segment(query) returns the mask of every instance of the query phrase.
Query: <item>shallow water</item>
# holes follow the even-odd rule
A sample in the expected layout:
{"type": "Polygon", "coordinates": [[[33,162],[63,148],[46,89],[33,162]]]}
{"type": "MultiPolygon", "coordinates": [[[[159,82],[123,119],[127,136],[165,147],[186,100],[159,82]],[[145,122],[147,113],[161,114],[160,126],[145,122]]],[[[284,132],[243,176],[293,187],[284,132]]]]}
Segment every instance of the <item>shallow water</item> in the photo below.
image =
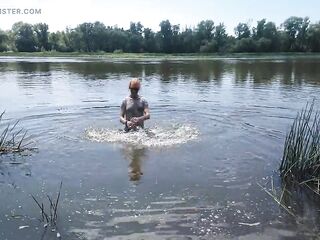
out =
{"type": "Polygon", "coordinates": [[[63,239],[268,239],[309,239],[319,234],[319,199],[306,190],[294,187],[284,200],[297,217],[293,217],[276,204],[256,183],[271,189],[271,180],[280,192],[281,182],[276,171],[280,162],[285,135],[297,112],[309,101],[320,96],[320,61],[316,59],[258,59],[189,61],[136,62],[132,61],[113,62],[91,59],[52,58],[0,58],[1,111],[6,110],[3,123],[8,124],[20,119],[19,126],[28,130],[30,140],[37,150],[20,155],[0,155],[0,239],[56,239],[58,230],[63,239]],[[119,121],[119,109],[121,101],[128,93],[128,80],[135,75],[142,78],[141,94],[148,100],[151,110],[151,119],[146,122],[146,131],[123,133],[119,121]],[[58,212],[58,223],[56,232],[43,228],[40,211],[32,199],[31,194],[48,207],[47,194],[55,198],[61,179],[63,183],[58,212]]]}

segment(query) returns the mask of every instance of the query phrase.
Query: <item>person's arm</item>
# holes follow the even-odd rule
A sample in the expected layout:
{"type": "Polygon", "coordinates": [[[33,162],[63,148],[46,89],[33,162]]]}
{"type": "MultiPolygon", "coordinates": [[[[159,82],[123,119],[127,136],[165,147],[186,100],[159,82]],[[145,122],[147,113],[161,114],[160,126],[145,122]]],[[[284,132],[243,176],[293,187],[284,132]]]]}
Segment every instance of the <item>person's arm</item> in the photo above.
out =
{"type": "Polygon", "coordinates": [[[126,101],[125,99],[122,103],[121,107],[120,116],[120,122],[130,129],[131,128],[134,126],[134,123],[130,121],[127,121],[126,118],[126,101]]]}
{"type": "Polygon", "coordinates": [[[127,121],[125,117],[126,105],[126,101],[124,100],[121,105],[120,116],[120,121],[122,124],[126,124],[127,121]]]}
{"type": "Polygon", "coordinates": [[[122,124],[126,124],[127,120],[123,117],[125,116],[120,116],[120,121],[122,124]]]}
{"type": "Polygon", "coordinates": [[[144,104],[145,102],[144,107],[144,112],[143,121],[148,120],[146,119],[150,119],[149,103],[148,105],[148,103],[145,99],[144,104]]]}
{"type": "Polygon", "coordinates": [[[150,119],[150,113],[149,108],[147,105],[144,110],[144,115],[138,118],[140,118],[140,121],[144,121],[148,119],[150,119]]]}
{"type": "Polygon", "coordinates": [[[143,116],[137,118],[137,120],[139,123],[143,122],[148,119],[150,119],[150,113],[148,103],[149,102],[145,101],[144,106],[144,112],[143,116]]]}

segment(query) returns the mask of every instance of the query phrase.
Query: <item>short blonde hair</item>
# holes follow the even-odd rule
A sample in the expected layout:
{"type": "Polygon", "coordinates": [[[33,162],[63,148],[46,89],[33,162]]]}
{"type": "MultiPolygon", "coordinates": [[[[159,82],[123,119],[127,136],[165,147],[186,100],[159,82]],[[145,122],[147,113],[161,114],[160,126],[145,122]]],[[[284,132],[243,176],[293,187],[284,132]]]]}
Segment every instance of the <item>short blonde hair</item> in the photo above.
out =
{"type": "Polygon", "coordinates": [[[140,89],[141,83],[140,85],[140,80],[137,78],[132,78],[129,83],[129,89],[140,89]]]}

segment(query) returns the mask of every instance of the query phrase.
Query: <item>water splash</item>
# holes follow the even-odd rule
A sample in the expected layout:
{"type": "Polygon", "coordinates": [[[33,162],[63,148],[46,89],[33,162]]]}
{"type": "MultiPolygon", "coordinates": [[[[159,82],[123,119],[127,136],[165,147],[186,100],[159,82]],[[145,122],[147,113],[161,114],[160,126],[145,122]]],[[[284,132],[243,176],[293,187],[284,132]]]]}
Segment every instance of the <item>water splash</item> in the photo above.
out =
{"type": "Polygon", "coordinates": [[[156,127],[145,129],[141,129],[138,131],[134,131],[126,133],[122,130],[108,129],[103,128],[101,129],[90,128],[86,130],[85,134],[87,139],[97,142],[122,143],[137,145],[147,147],[166,147],[185,143],[189,141],[197,139],[199,135],[199,131],[194,127],[190,125],[186,124],[174,124],[167,127],[156,127]]]}

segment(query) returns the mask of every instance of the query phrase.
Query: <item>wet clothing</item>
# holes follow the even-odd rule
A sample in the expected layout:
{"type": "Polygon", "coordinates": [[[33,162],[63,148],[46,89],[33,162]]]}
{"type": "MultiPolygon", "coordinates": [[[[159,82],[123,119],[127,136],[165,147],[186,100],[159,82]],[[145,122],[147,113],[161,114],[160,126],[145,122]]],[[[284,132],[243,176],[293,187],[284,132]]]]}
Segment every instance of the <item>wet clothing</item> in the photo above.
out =
{"type": "MultiPolygon", "coordinates": [[[[125,115],[124,116],[127,121],[130,121],[132,117],[140,117],[144,115],[144,112],[145,108],[148,108],[148,102],[143,97],[139,96],[136,98],[132,98],[129,96],[123,100],[123,101],[121,105],[121,115],[125,115]]],[[[142,122],[138,125],[143,128],[144,127],[144,123],[142,122]]],[[[125,130],[127,129],[128,131],[128,127],[126,126],[125,130]]]]}

